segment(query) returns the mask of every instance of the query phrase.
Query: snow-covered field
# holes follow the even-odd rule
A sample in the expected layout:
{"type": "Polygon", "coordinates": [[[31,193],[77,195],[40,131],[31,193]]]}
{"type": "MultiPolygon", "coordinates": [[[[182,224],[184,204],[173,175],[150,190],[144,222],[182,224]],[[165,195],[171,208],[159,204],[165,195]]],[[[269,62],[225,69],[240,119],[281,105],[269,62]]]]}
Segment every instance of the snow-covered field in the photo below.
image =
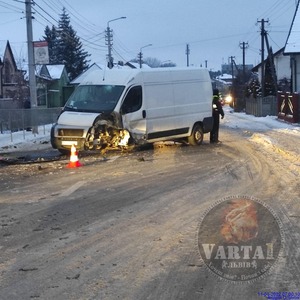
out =
{"type": "MultiPolygon", "coordinates": [[[[234,113],[231,108],[226,106],[224,109],[225,111],[225,118],[221,120],[220,131],[224,127],[241,130],[249,134],[249,138],[252,142],[263,144],[267,147],[290,148],[294,145],[293,140],[300,140],[300,128],[299,124],[290,124],[280,120],[276,116],[256,117],[242,113],[234,113]]],[[[37,150],[49,146],[51,125],[39,127],[38,134],[34,134],[30,131],[24,131],[0,134],[0,152],[18,151],[37,150]]],[[[298,150],[300,152],[299,148],[295,147],[294,151],[298,150]]]]}

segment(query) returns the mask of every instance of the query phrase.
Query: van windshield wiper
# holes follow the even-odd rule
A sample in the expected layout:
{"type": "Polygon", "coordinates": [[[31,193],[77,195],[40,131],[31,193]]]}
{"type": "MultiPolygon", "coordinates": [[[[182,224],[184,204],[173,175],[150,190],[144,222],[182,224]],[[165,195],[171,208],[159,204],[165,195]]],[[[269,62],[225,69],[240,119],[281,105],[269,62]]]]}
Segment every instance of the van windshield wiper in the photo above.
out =
{"type": "Polygon", "coordinates": [[[69,106],[65,106],[64,109],[64,110],[71,111],[77,110],[77,108],[72,105],[67,105],[69,106]]]}

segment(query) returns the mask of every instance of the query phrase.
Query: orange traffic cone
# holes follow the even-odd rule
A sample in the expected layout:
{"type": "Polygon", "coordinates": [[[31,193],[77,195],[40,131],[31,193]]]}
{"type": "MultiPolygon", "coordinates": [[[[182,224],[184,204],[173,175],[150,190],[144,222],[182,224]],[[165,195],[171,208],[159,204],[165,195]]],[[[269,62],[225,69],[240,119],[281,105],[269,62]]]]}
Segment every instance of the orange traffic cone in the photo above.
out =
{"type": "Polygon", "coordinates": [[[70,161],[68,165],[67,164],[67,168],[76,168],[82,166],[78,159],[78,154],[74,145],[72,145],[71,150],[70,161]]]}

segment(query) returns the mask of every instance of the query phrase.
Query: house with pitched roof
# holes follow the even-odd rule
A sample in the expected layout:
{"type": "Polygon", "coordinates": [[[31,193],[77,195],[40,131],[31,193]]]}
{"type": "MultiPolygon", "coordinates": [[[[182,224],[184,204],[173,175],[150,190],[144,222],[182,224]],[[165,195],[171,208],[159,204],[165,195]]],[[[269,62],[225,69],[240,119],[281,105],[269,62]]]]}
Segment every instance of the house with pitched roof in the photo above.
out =
{"type": "Polygon", "coordinates": [[[300,24],[300,13],[299,4],[299,0],[296,9],[290,29],[287,40],[285,45],[284,54],[290,56],[291,73],[292,81],[292,92],[300,92],[300,30],[299,32],[300,24]]]}
{"type": "Polygon", "coordinates": [[[4,42],[0,42],[0,108],[20,108],[24,107],[24,103],[28,100],[29,94],[29,90],[27,81],[25,79],[25,75],[26,71],[19,69],[16,63],[9,41],[4,42]]]}
{"type": "Polygon", "coordinates": [[[284,54],[290,56],[291,78],[291,93],[285,93],[279,94],[278,99],[278,106],[279,108],[278,117],[294,123],[300,121],[300,63],[300,30],[299,32],[300,24],[300,11],[299,6],[300,2],[299,0],[296,9],[289,32],[285,46],[284,54]]]}
{"type": "MultiPolygon", "coordinates": [[[[284,47],[283,47],[273,54],[273,59],[277,83],[278,90],[286,92],[291,90],[290,89],[291,76],[290,61],[289,56],[284,55],[284,47]]],[[[259,82],[261,82],[261,71],[262,65],[260,62],[259,64],[252,68],[252,72],[256,73],[258,76],[259,82]]],[[[269,59],[269,57],[267,57],[264,62],[266,66],[269,59]]]]}
{"type": "Polygon", "coordinates": [[[53,107],[62,107],[65,103],[73,90],[72,86],[69,85],[70,82],[65,66],[60,64],[61,65],[40,65],[37,71],[37,94],[38,106],[53,107]]]}

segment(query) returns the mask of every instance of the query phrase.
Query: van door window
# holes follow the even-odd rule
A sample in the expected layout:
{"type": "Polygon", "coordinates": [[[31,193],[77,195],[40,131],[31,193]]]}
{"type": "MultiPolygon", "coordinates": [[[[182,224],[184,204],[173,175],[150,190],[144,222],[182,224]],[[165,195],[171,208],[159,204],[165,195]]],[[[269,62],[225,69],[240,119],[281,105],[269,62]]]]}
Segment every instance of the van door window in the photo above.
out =
{"type": "Polygon", "coordinates": [[[128,92],[122,105],[121,112],[124,114],[131,113],[137,111],[141,108],[142,104],[142,87],[140,86],[134,86],[136,87],[132,87],[128,92]]]}

